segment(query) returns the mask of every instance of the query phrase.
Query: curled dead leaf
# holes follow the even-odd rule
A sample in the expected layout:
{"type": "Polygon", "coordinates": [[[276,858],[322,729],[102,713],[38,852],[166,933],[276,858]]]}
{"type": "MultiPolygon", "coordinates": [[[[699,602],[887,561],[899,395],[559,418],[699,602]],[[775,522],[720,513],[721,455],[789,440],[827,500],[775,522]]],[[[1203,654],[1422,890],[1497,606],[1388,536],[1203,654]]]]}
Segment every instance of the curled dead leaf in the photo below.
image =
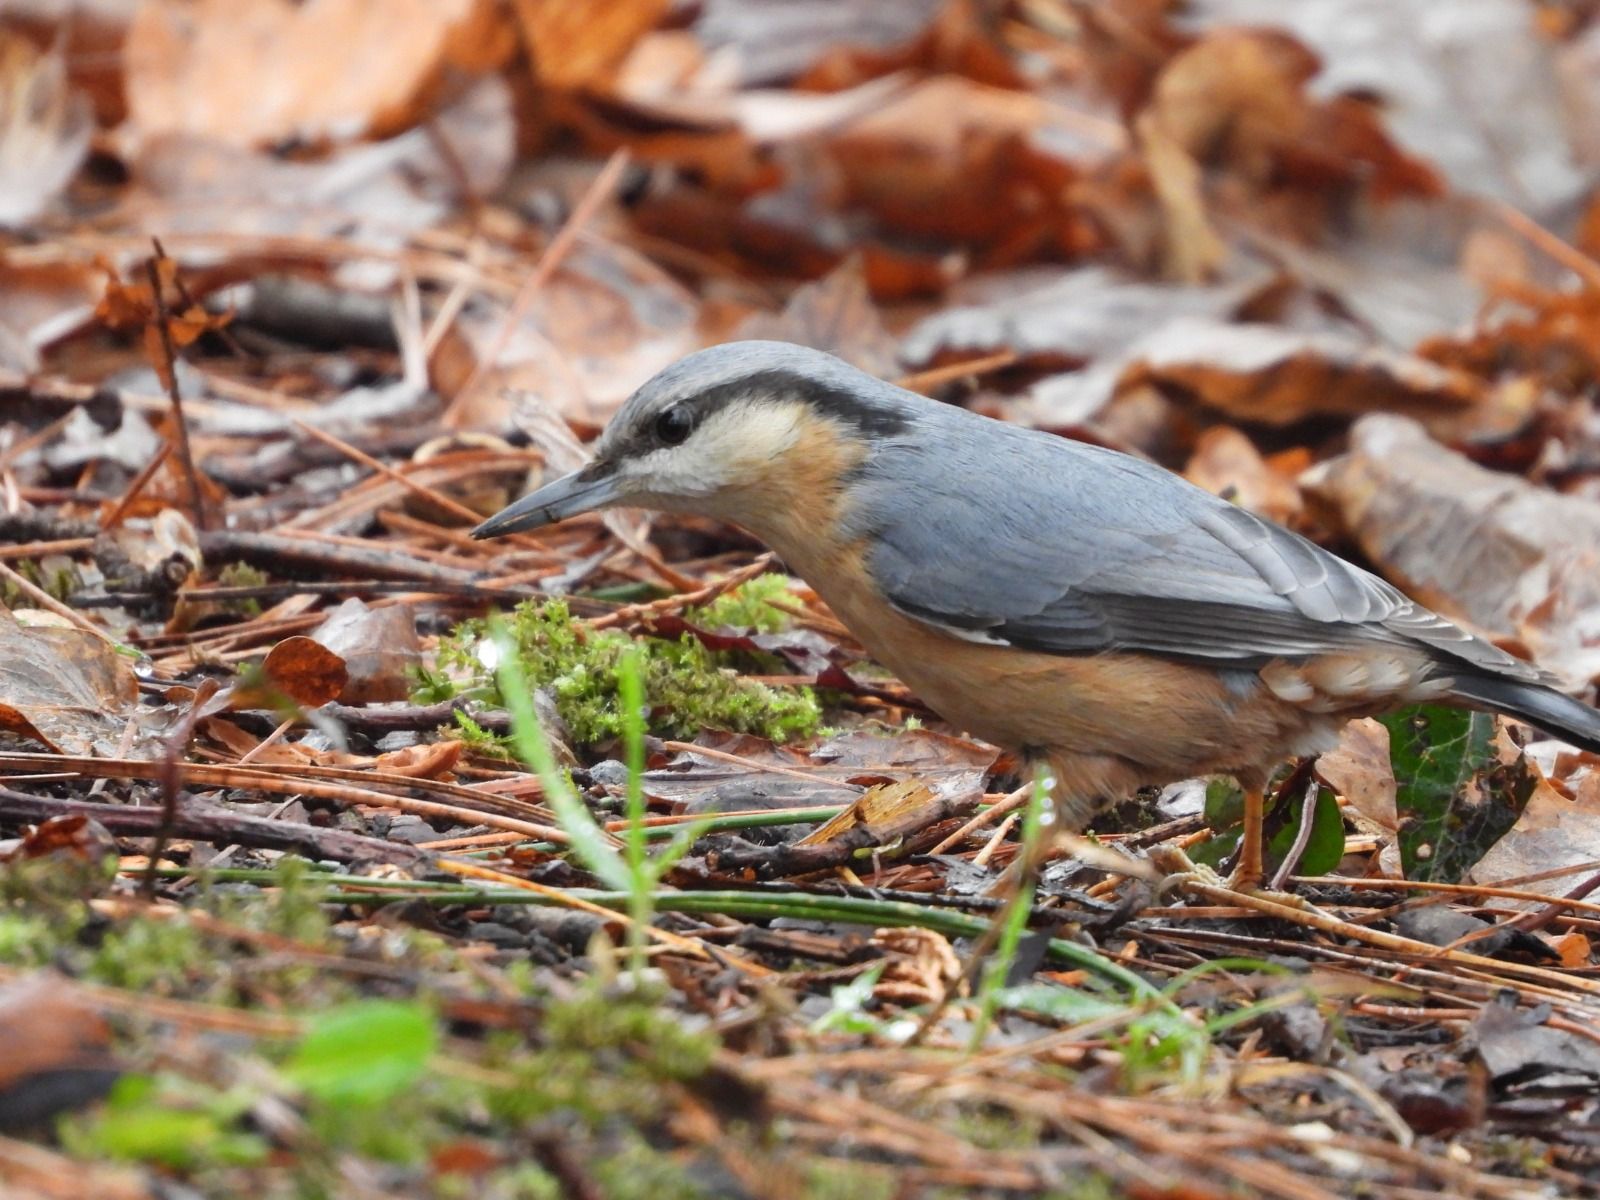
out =
{"type": "Polygon", "coordinates": [[[799,840],[796,844],[801,846],[825,844],[858,826],[881,826],[925,807],[936,800],[934,790],[915,778],[873,787],[864,793],[846,809],[799,840]]]}
{"type": "Polygon", "coordinates": [[[1591,632],[1600,618],[1600,503],[1544,489],[1511,475],[1485,469],[1431,439],[1418,423],[1397,416],[1372,414],[1353,426],[1349,453],[1314,468],[1301,479],[1308,496],[1322,502],[1381,570],[1430,607],[1493,633],[1521,637],[1542,664],[1577,681],[1600,675],[1600,651],[1591,632]]]}
{"type": "Polygon", "coordinates": [[[394,0],[377,6],[364,0],[325,0],[310,5],[281,0],[146,0],[130,24],[124,50],[130,115],[123,132],[136,142],[164,133],[196,134],[229,145],[266,146],[288,140],[347,140],[392,132],[413,123],[419,102],[447,66],[479,72],[513,49],[509,39],[495,36],[487,0],[394,0]]]}
{"type": "Polygon", "coordinates": [[[335,698],[354,705],[407,699],[412,685],[412,670],[421,662],[421,647],[416,634],[414,615],[410,606],[402,604],[371,608],[358,598],[350,596],[311,633],[310,638],[339,659],[346,676],[335,698]]]}
{"type": "Polygon", "coordinates": [[[143,747],[155,738],[137,722],[138,687],[130,661],[102,640],[76,627],[22,625],[11,612],[0,606],[0,727],[37,740],[56,753],[116,757],[125,730],[133,720],[135,744],[143,747]]]}
{"type": "Polygon", "coordinates": [[[65,57],[58,48],[40,52],[27,38],[0,29],[0,227],[20,226],[39,216],[74,175],[87,152],[93,125],[88,102],[70,88],[65,57]]]}
{"type": "Polygon", "coordinates": [[[1283,427],[1314,416],[1353,416],[1373,412],[1438,413],[1462,408],[1476,400],[1481,386],[1471,376],[1369,343],[1353,335],[1333,332],[1310,333],[1261,324],[1228,324],[1199,318],[1170,322],[1158,335],[1137,344],[1117,386],[1119,393],[1143,386],[1218,410],[1235,420],[1283,427]]]}
{"type": "Polygon", "coordinates": [[[1280,523],[1292,524],[1299,516],[1304,506],[1294,479],[1264,458],[1249,438],[1232,426],[1218,425],[1207,428],[1201,434],[1184,473],[1188,480],[1249,510],[1280,523]]]}
{"type": "Polygon", "coordinates": [[[272,648],[261,665],[258,680],[242,683],[232,691],[228,706],[235,709],[276,705],[286,697],[302,707],[315,708],[338,698],[349,678],[345,662],[340,656],[311,638],[297,635],[283,639],[272,648]]]}

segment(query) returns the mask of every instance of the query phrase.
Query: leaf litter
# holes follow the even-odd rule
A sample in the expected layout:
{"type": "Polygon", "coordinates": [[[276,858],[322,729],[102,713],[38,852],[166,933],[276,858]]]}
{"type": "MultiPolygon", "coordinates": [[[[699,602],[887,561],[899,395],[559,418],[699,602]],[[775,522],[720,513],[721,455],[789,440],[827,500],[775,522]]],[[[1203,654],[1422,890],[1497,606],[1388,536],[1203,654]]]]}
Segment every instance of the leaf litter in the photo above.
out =
{"type": "Polygon", "coordinates": [[[699,344],[758,335],[814,344],[946,401],[1144,455],[1354,558],[1593,695],[1600,652],[1593,581],[1600,517],[1595,15],[1586,4],[1203,1],[1194,5],[717,0],[698,6],[553,0],[428,5],[126,2],[81,9],[29,2],[0,13],[0,1022],[19,1050],[0,1065],[0,1180],[23,1195],[774,1195],[1560,1196],[1598,1193],[1600,763],[1500,720],[1430,708],[1354,724],[1315,768],[1285,763],[1269,813],[1269,863],[1314,909],[1199,886],[1180,904],[1146,859],[1182,847],[1217,862],[1237,837],[1237,793],[1204,780],[1130,799],[1042,865],[1022,851],[1032,788],[1019,761],[941,724],[739,530],[696,519],[607,515],[492,544],[465,531],[546,475],[567,470],[633,386],[699,344]],[[525,761],[522,698],[543,732],[541,770],[525,761]],[[505,695],[506,652],[533,694],[505,695]]]}

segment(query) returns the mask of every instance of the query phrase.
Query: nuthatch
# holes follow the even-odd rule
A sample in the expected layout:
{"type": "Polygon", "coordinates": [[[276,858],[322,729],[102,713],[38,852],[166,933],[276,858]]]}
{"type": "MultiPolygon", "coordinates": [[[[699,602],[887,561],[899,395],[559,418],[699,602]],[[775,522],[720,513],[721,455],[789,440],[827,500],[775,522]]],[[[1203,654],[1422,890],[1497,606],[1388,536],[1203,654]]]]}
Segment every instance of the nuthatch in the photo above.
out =
{"type": "Polygon", "coordinates": [[[1330,749],[1346,720],[1425,700],[1510,713],[1589,751],[1600,752],[1600,712],[1552,689],[1553,677],[1457,627],[1381,580],[1288,531],[1134,457],[983,417],[892,386],[819,351],[755,341],[722,345],[689,356],[640,387],[605,429],[589,466],[540,488],[472,531],[479,539],[517,532],[618,504],[697,514],[746,526],[810,584],[868,649],[949,722],[1046,764],[1063,824],[1081,829],[1105,801],[1128,796],[1138,787],[1209,774],[1232,774],[1247,793],[1245,827],[1235,885],[1253,887],[1261,880],[1262,788],[1276,763],[1330,749]]]}

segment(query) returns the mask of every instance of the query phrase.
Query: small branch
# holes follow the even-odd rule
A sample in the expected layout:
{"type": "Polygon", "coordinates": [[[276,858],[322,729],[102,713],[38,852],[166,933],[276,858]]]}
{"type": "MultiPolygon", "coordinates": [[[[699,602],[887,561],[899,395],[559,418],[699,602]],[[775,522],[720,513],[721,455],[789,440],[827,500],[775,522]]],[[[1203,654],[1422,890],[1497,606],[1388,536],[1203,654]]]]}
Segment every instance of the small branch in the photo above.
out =
{"type": "Polygon", "coordinates": [[[175,437],[179,458],[187,482],[191,512],[196,530],[208,529],[209,522],[202,491],[193,459],[177,373],[177,358],[171,335],[170,317],[160,277],[159,262],[167,258],[159,239],[152,239],[156,254],[145,262],[146,271],[152,291],[158,333],[166,368],[160,372],[171,403],[175,427],[175,437]]]}
{"type": "Polygon", "coordinates": [[[425,864],[430,856],[420,848],[332,829],[244,814],[184,793],[169,822],[164,809],[43,797],[0,787],[0,823],[41,822],[55,817],[81,815],[95,820],[116,836],[159,837],[164,826],[171,835],[222,845],[233,843],[264,849],[294,851],[314,860],[326,859],[347,862],[381,861],[412,869],[425,864]]]}
{"type": "Polygon", "coordinates": [[[1310,839],[1317,800],[1321,785],[1319,779],[1312,775],[1301,803],[1300,819],[1295,838],[1286,855],[1284,860],[1275,873],[1269,886],[1270,890],[1282,891],[1298,866],[1310,839]]]}

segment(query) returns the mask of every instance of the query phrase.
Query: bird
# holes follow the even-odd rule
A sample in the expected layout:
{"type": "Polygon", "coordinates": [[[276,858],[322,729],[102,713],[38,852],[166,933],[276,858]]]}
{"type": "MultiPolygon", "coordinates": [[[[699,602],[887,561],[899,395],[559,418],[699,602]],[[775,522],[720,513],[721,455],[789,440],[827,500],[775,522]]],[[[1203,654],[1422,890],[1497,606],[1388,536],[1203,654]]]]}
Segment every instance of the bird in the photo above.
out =
{"type": "Polygon", "coordinates": [[[1048,775],[1059,827],[1080,832],[1103,807],[1144,787],[1211,775],[1233,776],[1245,794],[1244,825],[1231,887],[1260,890],[1263,790],[1277,765],[1328,751],[1348,720],[1426,701],[1496,711],[1521,719],[1576,747],[1600,754],[1600,711],[1558,691],[1555,677],[1459,627],[1376,576],[1287,529],[1135,456],[999,420],[905,390],[818,350],[776,341],[734,341],[697,351],[660,371],[629,397],[602,431],[589,463],[518,500],[471,531],[476,539],[527,531],[588,512],[621,505],[719,519],[748,529],[814,590],[867,650],[948,723],[1033,761],[1048,775]]]}

